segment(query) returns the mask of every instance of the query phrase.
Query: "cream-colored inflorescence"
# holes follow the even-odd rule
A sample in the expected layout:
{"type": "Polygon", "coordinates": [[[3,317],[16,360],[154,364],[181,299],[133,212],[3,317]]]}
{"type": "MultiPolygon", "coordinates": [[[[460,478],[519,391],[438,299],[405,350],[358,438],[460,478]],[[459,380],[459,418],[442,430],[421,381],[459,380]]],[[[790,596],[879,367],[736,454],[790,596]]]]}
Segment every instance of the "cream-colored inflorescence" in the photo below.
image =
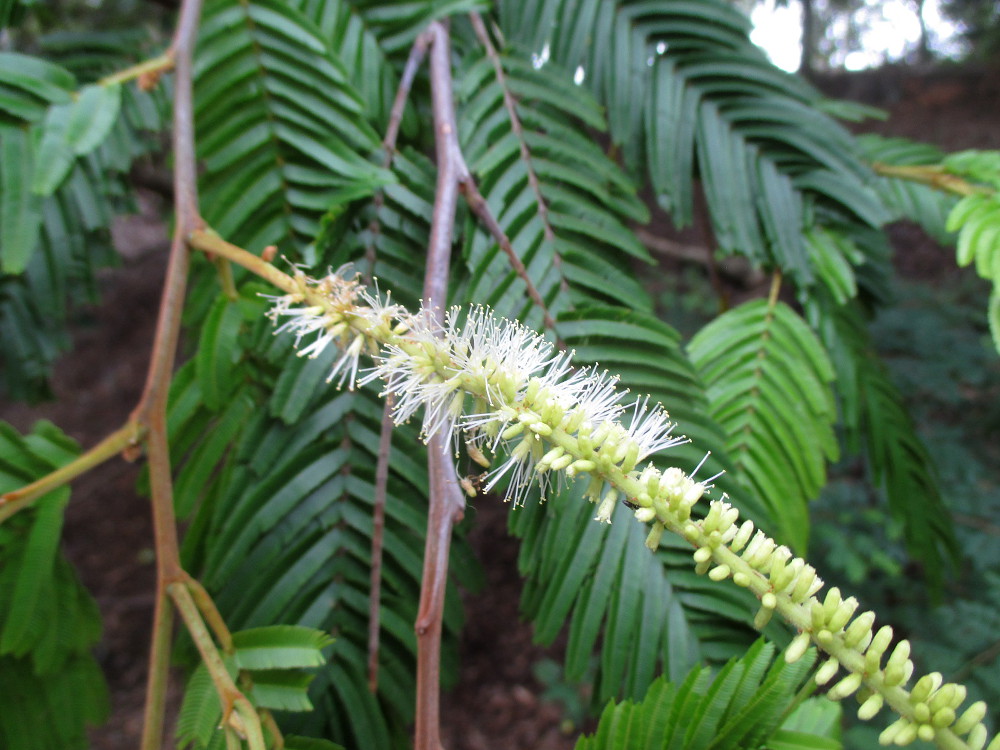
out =
{"type": "MultiPolygon", "coordinates": [[[[728,579],[754,593],[761,602],[753,623],[762,629],[775,612],[799,632],[785,652],[786,661],[796,661],[813,643],[828,655],[814,677],[832,699],[858,698],[860,718],[870,719],[886,705],[900,717],[879,736],[882,744],[906,745],[919,737],[947,749],[981,750],[986,747],[985,706],[980,701],[962,709],[967,694],[964,686],[944,682],[938,673],[922,676],[907,690],[914,669],[908,641],[893,642],[890,626],[874,630],[874,613],[856,614],[857,601],[834,588],[819,596],[824,584],[810,565],[739,517],[739,511],[723,498],[708,502],[706,512],[692,513],[710,487],[677,468],[660,469],[642,460],[686,440],[673,434],[666,410],[642,397],[629,401],[613,376],[595,369],[573,369],[570,354],[556,352],[548,340],[519,324],[496,318],[488,309],[450,310],[442,327],[425,310],[414,315],[369,293],[354,279],[335,273],[317,281],[298,273],[296,293],[276,299],[271,316],[295,336],[300,355],[314,357],[333,344],[342,351],[329,377],[349,386],[379,380],[393,397],[393,417],[400,423],[423,411],[423,437],[443,432],[464,440],[482,464],[485,452],[503,457],[489,475],[488,490],[506,480],[506,498],[520,504],[531,486],[538,485],[544,494],[552,484],[584,474],[590,479],[585,496],[597,505],[596,520],[609,523],[616,504],[627,501],[638,520],[651,526],[646,545],[656,550],[664,530],[679,534],[694,547],[695,570],[718,582],[728,579]],[[371,355],[375,365],[358,379],[360,355],[371,355]]],[[[999,733],[986,750],[1000,750],[999,733]]]]}

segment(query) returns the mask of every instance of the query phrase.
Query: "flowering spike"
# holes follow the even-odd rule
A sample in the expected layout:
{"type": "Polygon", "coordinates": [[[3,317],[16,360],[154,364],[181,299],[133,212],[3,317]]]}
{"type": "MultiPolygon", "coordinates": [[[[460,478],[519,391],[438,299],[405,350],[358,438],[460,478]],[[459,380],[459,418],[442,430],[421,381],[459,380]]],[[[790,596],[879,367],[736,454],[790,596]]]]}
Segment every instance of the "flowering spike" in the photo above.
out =
{"type": "MultiPolygon", "coordinates": [[[[718,581],[729,578],[761,599],[753,624],[762,629],[776,611],[800,630],[785,654],[789,663],[799,658],[812,641],[831,655],[815,674],[817,685],[831,681],[842,665],[846,673],[828,693],[841,698],[861,689],[859,715],[867,719],[887,703],[906,716],[882,732],[880,743],[906,744],[917,738],[935,739],[943,746],[977,750],[986,744],[985,704],[972,704],[956,721],[955,716],[967,693],[961,685],[943,684],[938,674],[919,679],[910,694],[898,687],[907,683],[914,669],[908,641],[898,642],[882,669],[881,661],[892,641],[892,630],[885,626],[873,635],[871,612],[852,618],[858,603],[835,588],[818,600],[823,583],[813,568],[746,521],[739,525],[739,513],[724,498],[710,502],[707,514],[695,509],[715,479],[694,480],[708,454],[690,475],[678,468],[637,467],[647,456],[687,440],[675,436],[665,408],[642,397],[627,401],[614,376],[595,368],[573,369],[571,353],[556,353],[551,343],[526,327],[499,319],[487,308],[449,309],[442,326],[426,307],[415,315],[361,288],[355,273],[342,271],[316,280],[296,271],[291,294],[275,299],[270,317],[292,336],[301,356],[316,357],[332,346],[341,349],[329,377],[350,388],[380,379],[384,394],[394,395],[393,418],[402,423],[422,411],[422,436],[450,435],[457,446],[461,432],[472,460],[490,470],[486,491],[506,483],[506,499],[520,505],[534,484],[544,493],[570,476],[589,474],[585,497],[598,504],[596,520],[609,522],[619,499],[625,498],[638,520],[651,525],[646,544],[655,551],[666,528],[693,544],[696,570],[718,581]],[[359,375],[359,358],[371,353],[375,366],[359,375]],[[953,735],[968,734],[968,742],[956,746],[953,735]],[[489,461],[486,452],[505,458],[489,461]]],[[[1000,741],[993,740],[989,750],[1000,750],[1000,741]]]]}

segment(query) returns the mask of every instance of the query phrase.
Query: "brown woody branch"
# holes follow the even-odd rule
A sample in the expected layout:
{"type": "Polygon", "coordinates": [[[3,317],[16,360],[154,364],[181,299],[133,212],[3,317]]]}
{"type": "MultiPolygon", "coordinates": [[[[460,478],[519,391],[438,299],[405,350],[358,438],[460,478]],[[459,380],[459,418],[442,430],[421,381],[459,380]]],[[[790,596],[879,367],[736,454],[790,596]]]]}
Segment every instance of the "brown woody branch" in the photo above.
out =
{"type": "MultiPolygon", "coordinates": [[[[418,642],[415,750],[440,750],[440,662],[442,623],[452,528],[464,511],[464,498],[459,490],[446,436],[438,433],[428,441],[428,464],[430,484],[429,505],[420,601],[415,628],[418,642]]],[[[442,22],[433,22],[428,30],[431,40],[429,63],[438,173],[428,250],[423,295],[427,313],[443,323],[447,292],[451,246],[460,177],[466,170],[458,147],[450,63],[450,43],[448,30],[442,22]]]]}

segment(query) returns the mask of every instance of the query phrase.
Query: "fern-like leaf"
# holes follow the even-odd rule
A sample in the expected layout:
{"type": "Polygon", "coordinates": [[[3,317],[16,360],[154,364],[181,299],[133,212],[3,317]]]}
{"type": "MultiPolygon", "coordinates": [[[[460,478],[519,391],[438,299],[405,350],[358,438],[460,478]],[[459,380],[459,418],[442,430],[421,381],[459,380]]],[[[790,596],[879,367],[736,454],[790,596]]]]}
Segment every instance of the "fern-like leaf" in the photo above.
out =
{"type": "MultiPolygon", "coordinates": [[[[609,703],[602,715],[595,734],[578,740],[576,750],[601,750],[605,748],[668,747],[680,750],[750,750],[761,747],[786,748],[794,747],[837,750],[841,747],[836,722],[829,722],[830,711],[816,708],[818,699],[812,699],[796,707],[797,691],[808,675],[814,654],[790,666],[780,657],[776,659],[774,646],[760,639],[740,658],[730,660],[714,677],[708,668],[695,668],[682,680],[657,679],[640,702],[609,703]]],[[[832,714],[840,714],[834,706],[832,714]]]]}
{"type": "Polygon", "coordinates": [[[807,325],[785,304],[756,300],[729,311],[706,326],[690,341],[689,354],[707,385],[711,413],[726,433],[726,448],[736,466],[740,482],[761,502],[766,504],[780,538],[798,550],[805,549],[808,538],[808,514],[806,505],[825,483],[827,461],[835,460],[840,452],[833,428],[837,416],[831,387],[835,375],[824,349],[807,325]]]}

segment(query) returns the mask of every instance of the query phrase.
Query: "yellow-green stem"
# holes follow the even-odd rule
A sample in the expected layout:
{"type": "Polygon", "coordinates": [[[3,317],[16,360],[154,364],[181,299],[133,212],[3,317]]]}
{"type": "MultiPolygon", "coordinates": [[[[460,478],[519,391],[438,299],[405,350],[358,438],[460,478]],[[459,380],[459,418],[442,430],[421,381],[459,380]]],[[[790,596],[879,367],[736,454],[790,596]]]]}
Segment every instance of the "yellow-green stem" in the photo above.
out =
{"type": "Polygon", "coordinates": [[[109,435],[96,445],[69,463],[25,487],[0,495],[0,523],[48,493],[70,482],[75,478],[117,455],[130,446],[137,445],[143,438],[146,429],[135,422],[131,421],[109,435]]]}

